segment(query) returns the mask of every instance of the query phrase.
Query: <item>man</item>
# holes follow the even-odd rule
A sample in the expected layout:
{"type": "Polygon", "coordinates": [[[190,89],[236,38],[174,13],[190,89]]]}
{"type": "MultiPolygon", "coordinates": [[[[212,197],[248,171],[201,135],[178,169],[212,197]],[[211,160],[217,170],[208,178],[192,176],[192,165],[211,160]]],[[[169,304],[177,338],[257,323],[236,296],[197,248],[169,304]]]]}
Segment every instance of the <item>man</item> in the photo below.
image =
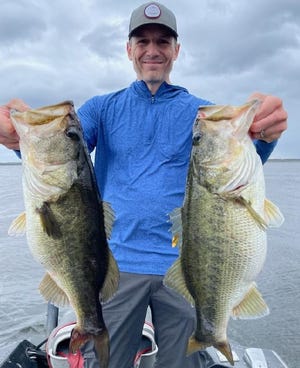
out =
{"type": "MultiPolygon", "coordinates": [[[[104,200],[111,203],[116,215],[110,246],[118,262],[121,273],[120,286],[114,298],[103,306],[104,318],[108,327],[111,341],[111,355],[110,368],[128,368],[133,366],[133,360],[139,344],[147,306],[151,307],[157,342],[159,349],[155,367],[166,368],[201,367],[201,352],[186,358],[186,345],[195,325],[194,310],[182,297],[163,285],[163,276],[176,258],[178,250],[172,247],[167,213],[182,205],[191,144],[192,125],[199,105],[210,104],[210,102],[190,95],[186,89],[170,84],[170,74],[174,62],[179,54],[180,46],[177,41],[177,29],[175,15],[162,4],[151,2],[134,9],[130,19],[127,52],[138,78],[126,89],[103,96],[96,96],[86,102],[78,112],[90,152],[95,149],[95,170],[100,191],[104,200]]],[[[267,159],[281,134],[287,127],[287,116],[280,99],[255,92],[250,98],[262,99],[262,105],[249,132],[264,163],[267,159]]],[[[21,100],[12,100],[2,108],[0,118],[0,142],[9,148],[18,149],[18,137],[12,127],[9,117],[9,109],[27,110],[28,106],[21,100]]],[[[96,362],[90,345],[83,350],[88,367],[96,362]]]]}

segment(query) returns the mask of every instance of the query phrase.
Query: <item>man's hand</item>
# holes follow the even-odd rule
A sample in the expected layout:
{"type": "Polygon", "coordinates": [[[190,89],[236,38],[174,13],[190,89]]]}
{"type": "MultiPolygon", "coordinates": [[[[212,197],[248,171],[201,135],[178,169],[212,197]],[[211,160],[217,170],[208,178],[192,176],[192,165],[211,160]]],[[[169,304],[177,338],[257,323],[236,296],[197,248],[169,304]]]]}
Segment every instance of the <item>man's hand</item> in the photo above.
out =
{"type": "Polygon", "coordinates": [[[249,132],[251,137],[255,139],[263,140],[269,143],[279,138],[283,132],[287,129],[287,119],[288,115],[286,111],[284,110],[282,102],[280,98],[270,95],[266,95],[256,92],[249,97],[249,100],[257,99],[262,102],[260,107],[250,128],[249,132]]]}
{"type": "Polygon", "coordinates": [[[13,109],[23,112],[31,108],[23,102],[25,101],[18,99],[13,99],[5,105],[0,106],[0,144],[4,145],[10,149],[19,149],[19,137],[14,128],[11,121],[10,116],[10,110],[13,109]]]}

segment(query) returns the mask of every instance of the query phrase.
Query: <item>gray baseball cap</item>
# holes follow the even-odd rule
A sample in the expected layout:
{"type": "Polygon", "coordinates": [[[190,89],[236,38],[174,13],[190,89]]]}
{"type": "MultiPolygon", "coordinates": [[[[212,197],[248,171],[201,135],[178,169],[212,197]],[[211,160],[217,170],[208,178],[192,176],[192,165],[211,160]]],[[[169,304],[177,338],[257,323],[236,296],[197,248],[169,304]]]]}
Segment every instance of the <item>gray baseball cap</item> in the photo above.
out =
{"type": "Polygon", "coordinates": [[[168,8],[161,4],[157,2],[149,2],[142,5],[137,8],[132,12],[129,25],[129,39],[133,35],[134,31],[141,26],[148,24],[159,24],[164,26],[168,28],[176,39],[178,36],[177,31],[177,27],[175,15],[168,8]]]}

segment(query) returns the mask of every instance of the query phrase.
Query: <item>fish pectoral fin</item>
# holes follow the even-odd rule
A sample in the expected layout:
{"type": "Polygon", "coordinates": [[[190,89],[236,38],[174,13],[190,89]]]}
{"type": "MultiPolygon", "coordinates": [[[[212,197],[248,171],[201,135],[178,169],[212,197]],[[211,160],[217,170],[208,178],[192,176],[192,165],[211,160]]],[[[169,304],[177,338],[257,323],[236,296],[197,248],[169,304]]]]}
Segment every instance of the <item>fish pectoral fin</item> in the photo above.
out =
{"type": "Polygon", "coordinates": [[[21,236],[25,234],[26,230],[26,214],[27,213],[23,212],[15,219],[14,219],[9,228],[8,233],[9,236],[21,236]]]}
{"type": "Polygon", "coordinates": [[[253,208],[251,204],[248,200],[241,196],[239,197],[237,197],[236,200],[242,205],[246,207],[252,217],[256,222],[261,229],[266,230],[268,226],[268,225],[265,219],[253,208]]]}
{"type": "Polygon", "coordinates": [[[110,239],[112,231],[114,220],[115,222],[115,215],[110,203],[103,201],[102,203],[104,215],[104,223],[106,235],[107,239],[110,239]]]}
{"type": "Polygon", "coordinates": [[[269,309],[263,298],[261,294],[256,287],[255,282],[253,285],[245,296],[243,300],[233,309],[232,314],[232,318],[247,319],[251,319],[260,318],[265,316],[269,314],[269,309]]]}
{"type": "Polygon", "coordinates": [[[44,202],[42,206],[40,208],[36,208],[36,212],[39,214],[43,230],[48,236],[53,238],[54,239],[58,239],[62,237],[62,234],[60,230],[59,226],[51,209],[48,203],[44,202]]]}
{"type": "Polygon", "coordinates": [[[53,304],[57,306],[62,307],[69,305],[69,300],[66,294],[65,293],[57,284],[53,279],[49,273],[46,273],[39,286],[39,288],[40,292],[45,299],[53,304]]]}
{"type": "Polygon", "coordinates": [[[187,288],[184,277],[182,271],[181,264],[181,260],[179,257],[169,269],[165,275],[163,283],[168,287],[175,290],[175,291],[183,296],[190,304],[194,305],[195,303],[194,299],[193,298],[187,288]]]}
{"type": "Polygon", "coordinates": [[[118,287],[119,281],[119,269],[115,259],[111,251],[109,249],[109,260],[108,269],[103,286],[100,293],[100,298],[101,302],[105,302],[109,300],[114,294],[116,291],[118,287]]]}
{"type": "Polygon", "coordinates": [[[180,250],[182,246],[182,225],[181,212],[181,208],[176,208],[170,213],[169,218],[170,216],[170,221],[172,224],[171,228],[172,236],[172,247],[174,247],[178,246],[180,250]]]}
{"type": "Polygon", "coordinates": [[[278,207],[269,200],[265,199],[264,210],[265,208],[265,215],[268,226],[273,227],[280,227],[284,221],[284,217],[278,207]]]}

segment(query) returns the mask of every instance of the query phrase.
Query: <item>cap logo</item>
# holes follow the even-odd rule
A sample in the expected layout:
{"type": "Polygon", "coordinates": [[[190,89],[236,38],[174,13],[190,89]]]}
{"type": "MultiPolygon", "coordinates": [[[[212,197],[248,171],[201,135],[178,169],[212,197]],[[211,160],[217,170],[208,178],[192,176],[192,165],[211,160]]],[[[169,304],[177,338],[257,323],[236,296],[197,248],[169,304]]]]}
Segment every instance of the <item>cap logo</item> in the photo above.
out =
{"type": "Polygon", "coordinates": [[[161,15],[161,11],[158,5],[154,4],[151,4],[147,6],[144,11],[146,17],[149,18],[157,18],[161,15]]]}

